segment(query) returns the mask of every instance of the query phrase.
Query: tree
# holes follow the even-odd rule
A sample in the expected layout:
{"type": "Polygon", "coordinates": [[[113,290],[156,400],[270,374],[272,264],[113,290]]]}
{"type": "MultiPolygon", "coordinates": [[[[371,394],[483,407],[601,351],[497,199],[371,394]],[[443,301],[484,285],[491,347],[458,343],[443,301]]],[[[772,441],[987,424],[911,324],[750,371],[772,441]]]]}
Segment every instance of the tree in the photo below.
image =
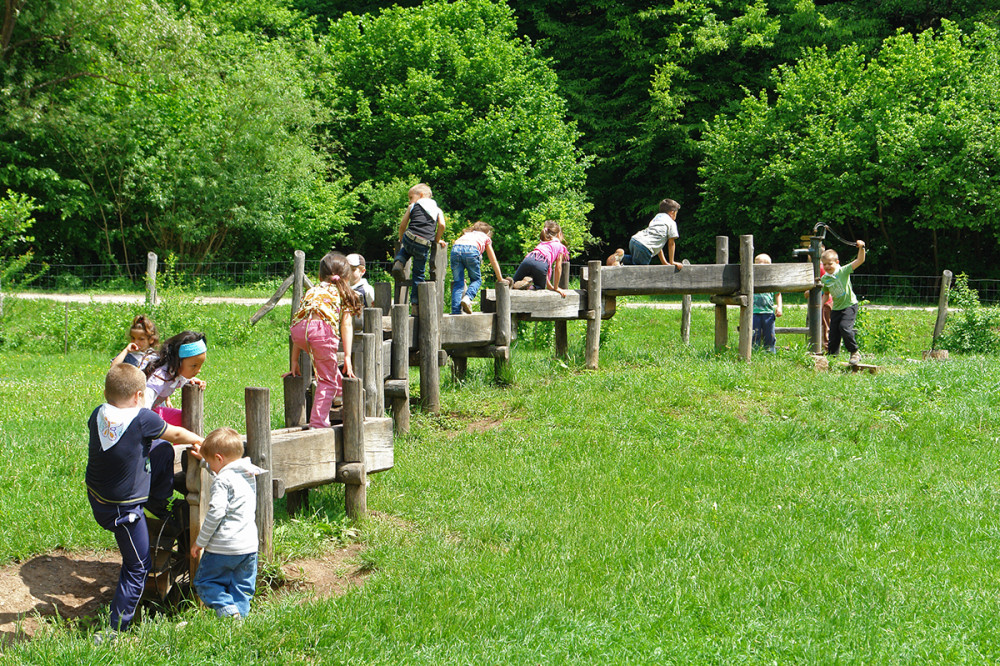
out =
{"type": "Polygon", "coordinates": [[[34,256],[34,252],[27,247],[35,239],[27,234],[33,223],[32,214],[36,208],[35,201],[29,197],[8,190],[6,198],[0,199],[0,284],[6,284],[13,278],[22,273],[34,256]]]}
{"type": "MultiPolygon", "coordinates": [[[[340,140],[352,180],[365,190],[370,205],[386,200],[379,194],[397,188],[399,179],[410,174],[432,185],[436,199],[457,226],[483,218],[495,226],[497,251],[508,256],[520,254],[528,238],[536,238],[544,216],[556,218],[564,227],[570,246],[579,251],[590,239],[586,215],[591,208],[582,191],[587,160],[574,145],[579,136],[574,124],[567,121],[565,101],[558,95],[555,75],[533,47],[516,38],[510,10],[505,5],[482,0],[457,3],[434,3],[411,9],[392,8],[376,16],[346,15],[333,24],[323,42],[330,59],[326,73],[331,82],[321,92],[328,106],[337,112],[338,120],[329,126],[329,134],[340,140]]],[[[369,209],[368,219],[379,222],[357,240],[363,247],[384,249],[395,237],[395,227],[406,203],[402,196],[390,204],[392,211],[369,209]]]]}
{"type": "Polygon", "coordinates": [[[812,51],[799,64],[778,70],[773,103],[766,91],[746,99],[734,118],[717,117],[704,136],[706,158],[701,170],[705,195],[701,214],[712,222],[733,227],[736,219],[767,242],[793,244],[796,236],[822,221],[852,238],[866,238],[875,245],[870,259],[875,266],[901,271],[928,264],[994,269],[975,248],[1000,236],[1000,177],[995,166],[1000,162],[1000,112],[995,103],[1000,86],[996,29],[981,27],[968,37],[946,20],[939,31],[926,31],[916,38],[902,33],[886,40],[876,58],[866,59],[855,46],[831,54],[823,50],[812,51]]]}

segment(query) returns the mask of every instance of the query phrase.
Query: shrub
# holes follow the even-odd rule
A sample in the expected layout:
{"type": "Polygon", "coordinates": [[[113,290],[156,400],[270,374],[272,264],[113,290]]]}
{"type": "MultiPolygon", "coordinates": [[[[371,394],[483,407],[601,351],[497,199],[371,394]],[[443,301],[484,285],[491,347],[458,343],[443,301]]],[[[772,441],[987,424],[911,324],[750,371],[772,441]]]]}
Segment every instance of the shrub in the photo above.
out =
{"type": "Polygon", "coordinates": [[[956,277],[955,286],[951,292],[950,303],[954,310],[950,312],[948,322],[938,343],[939,347],[958,353],[995,353],[1000,351],[1000,333],[997,328],[1000,324],[1000,313],[995,309],[983,307],[980,302],[978,292],[968,286],[968,277],[964,272],[956,277]]]}
{"type": "Polygon", "coordinates": [[[888,313],[883,317],[874,318],[865,306],[870,302],[860,301],[855,326],[859,345],[864,351],[877,354],[883,354],[901,349],[903,340],[903,333],[900,324],[888,313]]]}

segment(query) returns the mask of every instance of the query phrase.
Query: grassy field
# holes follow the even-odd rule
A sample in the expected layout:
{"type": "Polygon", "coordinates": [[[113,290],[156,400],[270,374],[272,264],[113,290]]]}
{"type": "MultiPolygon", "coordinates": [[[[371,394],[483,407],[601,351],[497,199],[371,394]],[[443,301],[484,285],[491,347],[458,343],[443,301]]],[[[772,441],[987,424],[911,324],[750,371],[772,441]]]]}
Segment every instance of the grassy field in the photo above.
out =
{"type": "MultiPolygon", "coordinates": [[[[758,355],[750,365],[738,361],[735,352],[713,353],[712,311],[695,308],[690,347],[679,343],[679,311],[622,308],[606,328],[599,372],[582,371],[583,326],[570,325],[571,358],[558,361],[544,348],[548,327],[530,325],[513,353],[513,387],[493,387],[491,363],[472,360],[466,384],[443,383],[441,417],[414,414],[411,434],[396,441],[396,468],[373,477],[367,498],[374,517],[358,526],[370,577],[364,587],[332,600],[262,599],[246,622],[234,626],[196,609],[146,622],[115,648],[96,648],[80,628],[57,624],[49,634],[0,654],[3,663],[386,663],[859,663],[994,662],[1000,659],[998,547],[998,358],[964,357],[941,363],[914,361],[929,343],[933,312],[870,312],[871,327],[894,330],[894,348],[872,359],[885,368],[877,375],[814,372],[799,338],[783,338],[778,355],[758,355]]],[[[108,341],[62,355],[62,338],[50,349],[28,330],[32,314],[26,309],[4,334],[23,343],[0,354],[0,563],[62,548],[112,548],[112,539],[93,524],[82,490],[86,418],[100,399],[101,378],[120,323],[115,320],[108,341]]],[[[243,386],[271,386],[274,424],[280,426],[279,376],[287,362],[282,328],[288,308],[266,325],[211,351],[205,369],[207,426],[242,425],[243,386]]],[[[313,491],[320,524],[343,525],[342,488],[313,491]]],[[[322,547],[322,540],[288,529],[278,540],[279,553],[322,547]]],[[[248,311],[222,307],[199,310],[198,322],[229,321],[248,311]]],[[[800,325],[804,312],[791,310],[781,325],[800,325]]]]}

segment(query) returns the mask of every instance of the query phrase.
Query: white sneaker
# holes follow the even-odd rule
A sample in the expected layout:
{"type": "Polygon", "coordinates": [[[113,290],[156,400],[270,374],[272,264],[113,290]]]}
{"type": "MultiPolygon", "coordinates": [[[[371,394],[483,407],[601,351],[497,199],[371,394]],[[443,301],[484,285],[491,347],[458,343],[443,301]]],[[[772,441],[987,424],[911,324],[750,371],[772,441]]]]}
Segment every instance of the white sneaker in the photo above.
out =
{"type": "Polygon", "coordinates": [[[472,302],[468,296],[464,296],[461,300],[460,305],[462,311],[467,314],[472,314],[473,311],[472,306],[472,302]]]}
{"type": "Polygon", "coordinates": [[[856,351],[850,354],[849,361],[848,360],[849,365],[856,366],[860,364],[861,357],[860,356],[860,352],[856,351]]]}

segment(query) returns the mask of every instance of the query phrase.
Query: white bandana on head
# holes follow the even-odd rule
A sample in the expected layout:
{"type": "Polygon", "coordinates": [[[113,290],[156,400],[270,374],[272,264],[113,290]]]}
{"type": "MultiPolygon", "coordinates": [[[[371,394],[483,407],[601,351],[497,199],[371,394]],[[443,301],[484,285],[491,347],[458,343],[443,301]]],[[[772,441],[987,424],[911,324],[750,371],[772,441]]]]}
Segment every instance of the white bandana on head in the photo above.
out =
{"type": "Polygon", "coordinates": [[[103,404],[97,416],[97,426],[102,450],[106,451],[116,444],[140,411],[141,407],[119,408],[109,404],[103,404]]]}

